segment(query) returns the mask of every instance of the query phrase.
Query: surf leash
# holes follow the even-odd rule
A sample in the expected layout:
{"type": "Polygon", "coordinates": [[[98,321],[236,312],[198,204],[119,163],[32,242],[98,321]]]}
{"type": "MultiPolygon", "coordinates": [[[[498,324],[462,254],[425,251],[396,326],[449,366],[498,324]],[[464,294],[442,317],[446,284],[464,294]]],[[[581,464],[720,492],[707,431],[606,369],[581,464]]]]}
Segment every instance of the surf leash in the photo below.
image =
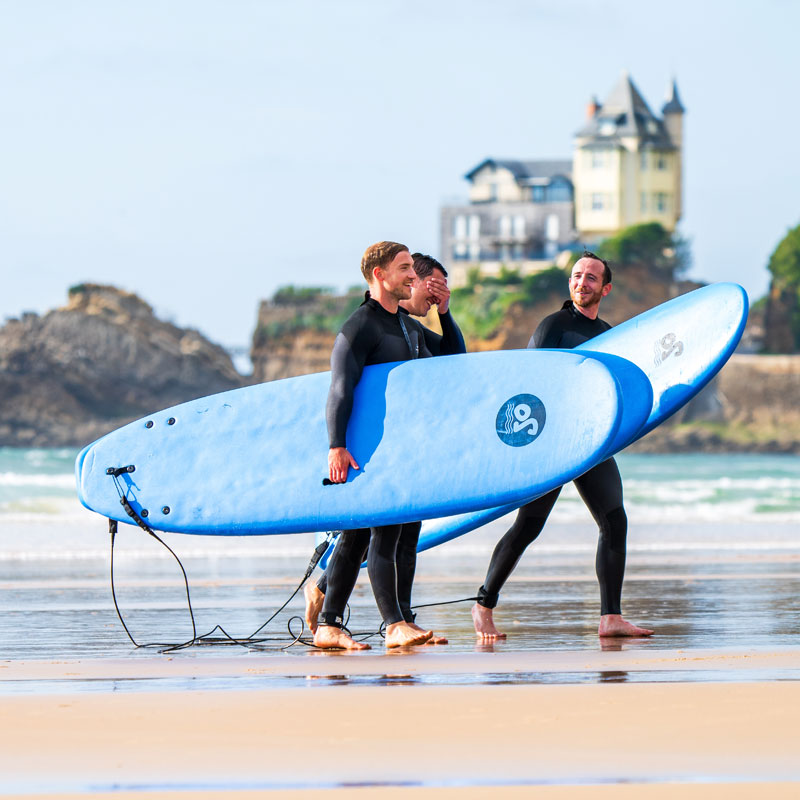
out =
{"type": "Polygon", "coordinates": [[[135,464],[121,467],[110,467],[105,471],[113,480],[120,498],[120,502],[126,513],[136,525],[166,548],[178,564],[182,574],[187,604],[192,627],[192,638],[180,643],[158,642],[141,643],[136,641],[125,620],[118,603],[115,585],[114,554],[118,524],[117,520],[109,519],[109,531],[111,538],[110,580],[114,606],[119,619],[130,641],[137,648],[158,647],[161,653],[168,653],[198,645],[236,645],[250,649],[264,650],[271,649],[286,649],[299,641],[314,647],[313,643],[302,640],[303,629],[298,636],[293,633],[291,623],[296,617],[290,618],[288,625],[289,636],[293,638],[289,645],[279,648],[260,646],[267,642],[281,641],[283,637],[258,637],[259,633],[279,615],[294,598],[308,579],[340,531],[329,531],[324,539],[316,546],[301,581],[287,599],[263,624],[247,637],[236,637],[230,634],[221,626],[217,625],[205,634],[198,635],[187,574],[181,560],[170,546],[163,540],[131,505],[126,496],[126,492],[119,480],[121,476],[135,471],[135,464]],[[222,635],[214,636],[218,632],[222,635]]]}

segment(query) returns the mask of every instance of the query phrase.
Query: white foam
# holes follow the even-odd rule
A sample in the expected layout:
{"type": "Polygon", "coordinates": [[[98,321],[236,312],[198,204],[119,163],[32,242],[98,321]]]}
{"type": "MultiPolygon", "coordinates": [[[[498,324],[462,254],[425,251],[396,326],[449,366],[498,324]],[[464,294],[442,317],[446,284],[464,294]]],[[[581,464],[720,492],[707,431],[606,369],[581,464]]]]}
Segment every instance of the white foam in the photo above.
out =
{"type": "Polygon", "coordinates": [[[0,486],[19,487],[40,487],[57,488],[75,491],[75,479],[73,474],[55,474],[2,472],[0,475],[0,486]]]}

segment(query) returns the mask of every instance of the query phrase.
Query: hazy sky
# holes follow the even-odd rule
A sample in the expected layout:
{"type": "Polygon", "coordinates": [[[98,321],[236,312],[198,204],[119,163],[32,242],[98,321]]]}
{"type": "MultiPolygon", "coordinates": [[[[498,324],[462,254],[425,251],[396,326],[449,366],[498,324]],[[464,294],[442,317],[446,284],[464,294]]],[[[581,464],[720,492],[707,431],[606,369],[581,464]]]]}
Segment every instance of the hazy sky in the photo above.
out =
{"type": "Polygon", "coordinates": [[[111,283],[138,293],[168,319],[199,328],[221,344],[248,344],[260,301],[283,284],[324,284],[341,288],[359,283],[359,258],[368,243],[391,238],[437,256],[439,206],[468,192],[462,175],[487,156],[526,158],[572,157],[572,139],[592,93],[603,99],[626,69],[657,114],[673,75],[686,108],[685,214],[680,231],[693,242],[693,278],[740,281],[755,300],[768,288],[767,258],[787,229],[800,222],[800,176],[798,107],[800,4],[789,0],[750,2],[681,0],[669,3],[493,0],[486,1],[276,0],[0,0],[0,262],[2,266],[1,318],[63,305],[69,285],[87,281],[111,283]]]}

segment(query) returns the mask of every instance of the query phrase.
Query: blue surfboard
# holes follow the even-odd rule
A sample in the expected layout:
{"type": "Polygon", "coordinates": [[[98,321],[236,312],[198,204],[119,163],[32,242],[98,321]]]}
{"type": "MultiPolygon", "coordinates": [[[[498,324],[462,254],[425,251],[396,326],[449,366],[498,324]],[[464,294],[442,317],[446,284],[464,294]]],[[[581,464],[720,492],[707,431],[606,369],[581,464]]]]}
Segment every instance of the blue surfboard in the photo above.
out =
{"type": "MultiPolygon", "coordinates": [[[[598,462],[609,454],[615,452],[632,438],[647,420],[653,406],[653,394],[650,382],[641,370],[630,362],[617,356],[595,352],[592,356],[608,366],[613,372],[619,386],[622,402],[616,433],[610,438],[602,452],[598,457],[598,462]]],[[[478,519],[480,514],[507,513],[501,509],[490,509],[444,518],[451,521],[462,520],[468,524],[473,519],[473,515],[478,519]]],[[[335,548],[329,548],[319,562],[320,568],[324,570],[335,548]]],[[[319,533],[317,539],[318,544],[323,540],[324,534],[319,533]]],[[[531,350],[512,351],[510,352],[527,353],[536,352],[531,350]]],[[[447,533],[452,535],[452,531],[448,526],[447,533]]],[[[535,351],[539,352],[558,352],[556,351],[535,351]]],[[[591,402],[589,395],[585,400],[591,402]]],[[[432,542],[428,547],[435,546],[432,542]]]]}
{"type": "MultiPolygon", "coordinates": [[[[718,283],[701,288],[655,307],[576,347],[571,352],[601,352],[620,356],[635,364],[647,375],[652,387],[652,407],[643,425],[626,440],[624,435],[617,436],[606,455],[611,455],[652,430],[688,402],[713,378],[732,355],[742,336],[748,316],[748,298],[742,287],[733,283],[718,283]]],[[[422,551],[451,540],[516,510],[520,504],[513,504],[425,522],[417,549],[422,551]]],[[[542,494],[532,492],[527,502],[542,494]]]]}
{"type": "Polygon", "coordinates": [[[605,354],[534,351],[510,351],[441,357],[367,367],[358,383],[347,437],[348,447],[362,469],[351,470],[346,484],[326,486],[328,442],[324,411],[330,380],[329,373],[299,377],[226,392],[161,411],[111,433],[84,449],[75,463],[80,502],[95,512],[129,523],[120,496],[155,529],[200,534],[274,534],[362,527],[450,515],[524,500],[533,492],[544,492],[584,472],[606,452],[620,429],[625,388],[636,384],[638,393],[649,391],[647,377],[626,361],[605,354]],[[585,414],[585,397],[592,397],[593,415],[585,414]]]}

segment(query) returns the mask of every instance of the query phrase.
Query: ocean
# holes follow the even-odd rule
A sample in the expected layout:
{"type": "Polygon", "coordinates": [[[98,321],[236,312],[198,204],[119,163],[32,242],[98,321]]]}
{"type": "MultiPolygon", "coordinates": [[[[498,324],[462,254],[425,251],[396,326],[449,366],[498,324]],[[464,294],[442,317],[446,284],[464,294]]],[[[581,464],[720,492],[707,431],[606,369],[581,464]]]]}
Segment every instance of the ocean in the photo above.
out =
{"type": "MultiPolygon", "coordinates": [[[[628,559],[623,610],[626,616],[657,631],[647,648],[777,646],[796,645],[800,632],[800,457],[781,455],[621,455],[617,457],[624,483],[629,524],[628,559]]],[[[110,540],[107,521],[81,507],[74,490],[74,450],[6,449],[0,449],[0,660],[115,658],[140,653],[127,637],[114,609],[110,586],[110,540]]],[[[503,593],[496,617],[511,635],[500,647],[510,649],[597,648],[598,592],[593,570],[597,530],[572,485],[565,489],[540,539],[526,552],[503,593]]],[[[219,624],[235,638],[251,634],[289,597],[299,583],[314,547],[314,535],[251,537],[204,537],[164,534],[187,571],[197,631],[203,633],[219,624]]],[[[120,608],[136,642],[182,643],[192,635],[180,567],[161,545],[136,527],[120,525],[115,552],[115,583],[120,608]]],[[[464,601],[420,609],[420,622],[450,636],[450,653],[476,649],[468,611],[495,544],[508,525],[507,518],[419,556],[414,600],[421,604],[464,601]]],[[[377,614],[366,577],[362,575],[351,602],[351,628],[380,646],[377,614]]],[[[300,628],[301,591],[264,631],[268,653],[280,654],[300,628]]],[[[201,658],[216,653],[247,649],[219,647],[183,650],[181,657],[201,658]]],[[[304,652],[304,645],[295,643],[290,652],[304,652]]]]}

